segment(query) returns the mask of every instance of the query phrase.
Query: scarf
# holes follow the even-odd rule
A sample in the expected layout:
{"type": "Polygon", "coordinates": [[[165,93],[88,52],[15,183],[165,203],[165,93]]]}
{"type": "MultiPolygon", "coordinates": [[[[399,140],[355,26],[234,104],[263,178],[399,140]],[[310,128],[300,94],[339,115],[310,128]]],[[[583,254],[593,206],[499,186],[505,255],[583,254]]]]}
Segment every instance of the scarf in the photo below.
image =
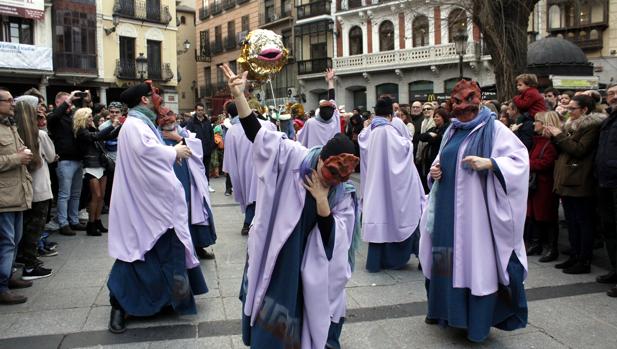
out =
{"type": "MultiPolygon", "coordinates": [[[[353,202],[355,214],[355,220],[354,224],[351,244],[348,253],[348,260],[353,272],[355,265],[355,252],[359,246],[360,234],[360,219],[359,207],[355,190],[355,188],[350,182],[344,182],[330,188],[328,195],[328,202],[331,209],[337,205],[346,193],[351,193],[353,202]]],[[[302,180],[308,175],[308,176],[312,175],[312,170],[316,169],[319,158],[321,152],[322,146],[315,146],[309,150],[309,152],[305,157],[302,162],[299,170],[302,180]]]]}
{"type": "Polygon", "coordinates": [[[371,122],[371,130],[376,128],[382,126],[390,124],[390,121],[384,117],[376,116],[371,122]]]}
{"type": "Polygon", "coordinates": [[[144,122],[154,133],[158,138],[161,143],[164,144],[164,142],[157,128],[154,123],[157,117],[155,113],[149,109],[145,107],[141,106],[137,106],[137,107],[130,109],[128,113],[128,117],[134,117],[144,122]]]}
{"type": "Polygon", "coordinates": [[[240,119],[239,116],[234,116],[236,117],[231,118],[230,123],[233,125],[240,123],[240,119]]]}
{"type": "MultiPolygon", "coordinates": [[[[443,138],[440,147],[439,152],[440,154],[452,135],[451,129],[472,130],[484,123],[479,129],[469,135],[470,140],[466,147],[463,157],[472,155],[486,158],[490,158],[493,144],[494,118],[495,113],[492,112],[487,108],[483,106],[477,116],[472,120],[468,122],[462,122],[456,119],[452,119],[448,128],[444,134],[449,136],[443,138]]],[[[426,231],[431,237],[434,229],[436,200],[440,186],[440,182],[435,180],[429,194],[429,200],[427,210],[427,216],[426,231]]],[[[473,171],[467,164],[463,164],[463,168],[473,171]]],[[[487,176],[488,170],[478,172],[487,176]]]]}

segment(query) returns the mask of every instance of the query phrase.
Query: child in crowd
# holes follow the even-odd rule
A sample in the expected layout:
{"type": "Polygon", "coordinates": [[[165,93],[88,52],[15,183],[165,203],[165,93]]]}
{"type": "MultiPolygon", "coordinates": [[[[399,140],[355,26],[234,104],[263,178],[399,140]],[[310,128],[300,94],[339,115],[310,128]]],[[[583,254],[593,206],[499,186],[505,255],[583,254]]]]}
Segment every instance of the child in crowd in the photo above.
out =
{"type": "Polygon", "coordinates": [[[528,113],[531,118],[535,118],[535,114],[538,112],[547,111],[544,99],[537,88],[538,84],[537,78],[535,74],[522,74],[516,77],[516,85],[519,95],[513,97],[513,101],[517,108],[521,114],[528,113]]]}

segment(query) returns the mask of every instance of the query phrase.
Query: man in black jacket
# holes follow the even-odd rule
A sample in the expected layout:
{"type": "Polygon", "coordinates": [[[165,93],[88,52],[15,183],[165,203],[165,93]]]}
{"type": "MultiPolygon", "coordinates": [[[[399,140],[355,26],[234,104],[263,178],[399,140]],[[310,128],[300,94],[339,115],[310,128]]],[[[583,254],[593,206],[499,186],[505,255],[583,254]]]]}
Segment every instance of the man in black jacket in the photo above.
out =
{"type": "Polygon", "coordinates": [[[82,154],[77,145],[73,130],[73,118],[72,114],[73,102],[80,98],[80,91],[74,91],[70,93],[64,92],[60,92],[56,95],[55,102],[56,107],[47,117],[48,129],[58,155],[59,159],[56,171],[59,186],[57,208],[57,220],[60,227],[60,233],[64,235],[75,235],[74,230],[85,230],[85,225],[80,224],[78,215],[79,207],[79,202],[82,186],[82,154]]]}
{"type": "MultiPolygon", "coordinates": [[[[604,283],[617,284],[617,171],[617,85],[612,85],[607,90],[607,100],[610,107],[609,112],[609,116],[602,124],[599,139],[595,162],[599,186],[600,186],[598,207],[601,211],[601,217],[603,217],[603,225],[605,236],[605,243],[610,262],[612,267],[612,271],[605,275],[598,276],[596,280],[600,283],[604,283]]],[[[606,293],[611,297],[617,297],[617,285],[606,293]]]]}
{"type": "MultiPolygon", "coordinates": [[[[201,103],[197,103],[195,106],[195,113],[193,117],[188,120],[186,127],[189,131],[195,133],[197,138],[201,140],[203,149],[203,160],[207,177],[209,180],[209,167],[211,159],[211,154],[214,147],[214,138],[213,129],[210,120],[205,114],[205,106],[201,103]]],[[[213,188],[209,185],[209,191],[214,192],[213,188]]]]}

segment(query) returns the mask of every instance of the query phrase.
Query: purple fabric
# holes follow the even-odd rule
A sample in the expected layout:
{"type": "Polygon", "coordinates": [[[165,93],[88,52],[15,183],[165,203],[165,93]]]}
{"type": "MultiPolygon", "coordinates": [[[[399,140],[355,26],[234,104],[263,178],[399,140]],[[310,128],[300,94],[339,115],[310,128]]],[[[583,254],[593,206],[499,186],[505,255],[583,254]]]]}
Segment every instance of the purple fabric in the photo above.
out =
{"type": "Polygon", "coordinates": [[[130,116],[124,124],[118,138],[118,150],[110,209],[108,243],[110,256],[125,262],[143,261],[145,253],[151,249],[162,234],[172,227],[185,248],[185,260],[187,268],[192,268],[200,264],[193,253],[194,249],[188,226],[188,213],[184,190],[173,169],[176,158],[176,153],[173,147],[162,144],[157,135],[143,121],[130,116]]]}
{"type": "MultiPolygon", "coordinates": [[[[254,145],[255,174],[258,178],[256,214],[248,237],[248,282],[244,314],[250,317],[253,325],[259,311],[272,276],[273,269],[280,251],[299,221],[303,208],[306,192],[302,185],[299,170],[302,161],[308,153],[308,149],[296,142],[284,138],[282,133],[261,128],[257,134],[254,145]]],[[[345,312],[345,299],[344,286],[351,276],[351,271],[348,260],[348,253],[353,232],[354,214],[351,195],[347,194],[332,210],[335,223],[335,245],[332,259],[328,262],[317,226],[310,232],[301,269],[304,300],[304,314],[302,334],[302,348],[325,348],[330,321],[338,322],[345,312]],[[329,294],[323,293],[326,288],[329,294]]]]}
{"type": "MultiPolygon", "coordinates": [[[[485,201],[480,175],[476,171],[463,169],[461,161],[466,147],[469,142],[469,137],[463,141],[458,152],[459,163],[457,167],[455,195],[454,230],[453,288],[469,288],[474,296],[484,296],[497,292],[498,284],[509,285],[509,276],[506,270],[512,251],[527,271],[527,258],[523,242],[523,231],[525,219],[528,188],[529,162],[527,149],[511,131],[498,121],[494,121],[494,141],[491,157],[496,163],[505,181],[505,191],[494,172],[490,171],[487,180],[487,197],[485,201]]],[[[419,256],[425,277],[430,279],[432,268],[432,246],[431,237],[426,228],[428,210],[425,210],[420,226],[421,234],[419,256]]],[[[452,131],[445,137],[451,137],[452,131]]],[[[439,161],[439,154],[435,162],[439,161]]]]}
{"type": "Polygon", "coordinates": [[[203,156],[203,149],[201,140],[195,137],[195,134],[190,133],[189,137],[185,139],[186,145],[191,149],[192,155],[191,157],[187,159],[191,180],[191,220],[190,224],[208,226],[209,224],[209,216],[207,207],[211,207],[210,196],[208,188],[209,183],[207,178],[205,175],[205,167],[202,160],[203,156]]]}
{"type": "MultiPolygon", "coordinates": [[[[252,153],[253,145],[246,136],[240,122],[232,125],[226,134],[225,141],[225,151],[223,159],[223,171],[229,174],[232,183],[235,202],[239,202],[242,213],[245,213],[246,207],[256,201],[257,187],[257,178],[254,173],[254,163],[252,153]]],[[[276,131],[276,126],[271,122],[260,120],[261,126],[276,131]]]]}
{"type": "Polygon", "coordinates": [[[340,133],[340,117],[336,112],[329,121],[328,123],[322,122],[315,118],[312,118],[306,121],[304,125],[299,131],[297,135],[297,141],[306,147],[311,148],[315,146],[323,146],[338,133],[340,133]]]}
{"type": "Polygon", "coordinates": [[[401,242],[410,237],[416,229],[419,223],[425,199],[424,191],[416,167],[414,166],[413,147],[410,137],[403,135],[391,123],[374,129],[366,128],[362,132],[359,138],[361,157],[363,164],[361,171],[361,179],[363,194],[362,236],[364,241],[374,243],[380,243],[401,242]]]}
{"type": "Polygon", "coordinates": [[[403,120],[398,117],[393,117],[391,122],[392,126],[396,129],[401,136],[410,139],[408,140],[412,140],[412,136],[409,131],[403,120]]]}

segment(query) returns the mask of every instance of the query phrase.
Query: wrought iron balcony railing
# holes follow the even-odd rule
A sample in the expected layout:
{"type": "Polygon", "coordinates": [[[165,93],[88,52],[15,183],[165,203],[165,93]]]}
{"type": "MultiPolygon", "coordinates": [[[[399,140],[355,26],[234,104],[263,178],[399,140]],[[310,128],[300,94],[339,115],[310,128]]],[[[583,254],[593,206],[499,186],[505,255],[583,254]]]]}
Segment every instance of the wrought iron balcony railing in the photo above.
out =
{"type": "Polygon", "coordinates": [[[212,16],[215,16],[221,14],[223,10],[222,6],[220,2],[214,2],[211,6],[211,10],[212,16]]]}
{"type": "Polygon", "coordinates": [[[115,0],[113,11],[114,15],[122,17],[136,19],[144,21],[167,24],[171,22],[172,17],[168,6],[152,3],[145,0],[115,0]]]}
{"type": "Polygon", "coordinates": [[[223,9],[228,10],[233,9],[236,5],[236,1],[234,0],[222,0],[222,5],[223,9]]]}
{"type": "Polygon", "coordinates": [[[200,20],[204,20],[208,18],[210,15],[210,13],[208,8],[207,6],[199,9],[199,18],[200,20]]]}
{"type": "Polygon", "coordinates": [[[57,72],[68,72],[88,74],[98,74],[97,65],[97,54],[87,54],[65,53],[54,53],[54,67],[57,72]]]}
{"type": "Polygon", "coordinates": [[[212,97],[214,93],[214,89],[212,85],[210,84],[208,85],[200,85],[199,90],[199,94],[200,98],[207,98],[212,97]]]}
{"type": "Polygon", "coordinates": [[[298,20],[317,16],[322,15],[330,15],[331,7],[331,0],[318,0],[305,5],[296,6],[296,15],[298,20]]]}
{"type": "Polygon", "coordinates": [[[210,43],[212,44],[210,45],[212,54],[214,55],[219,54],[223,52],[223,45],[222,41],[215,40],[215,41],[210,43]]]}
{"type": "Polygon", "coordinates": [[[305,60],[301,61],[297,61],[298,67],[298,75],[323,73],[328,68],[332,68],[332,62],[331,58],[316,58],[318,59],[305,60]]]}
{"type": "Polygon", "coordinates": [[[136,61],[132,61],[116,60],[116,68],[114,74],[118,79],[129,80],[139,80],[148,79],[162,81],[166,82],[172,80],[174,76],[174,74],[169,63],[165,63],[161,65],[148,65],[146,72],[138,72],[136,66],[136,61]]]}
{"type": "Polygon", "coordinates": [[[235,35],[231,35],[226,38],[225,39],[225,49],[229,51],[232,51],[236,49],[237,47],[237,43],[235,35]]]}
{"type": "Polygon", "coordinates": [[[211,53],[209,47],[205,48],[202,48],[201,52],[198,52],[197,48],[195,51],[195,58],[196,62],[209,63],[211,62],[211,53]]]}

